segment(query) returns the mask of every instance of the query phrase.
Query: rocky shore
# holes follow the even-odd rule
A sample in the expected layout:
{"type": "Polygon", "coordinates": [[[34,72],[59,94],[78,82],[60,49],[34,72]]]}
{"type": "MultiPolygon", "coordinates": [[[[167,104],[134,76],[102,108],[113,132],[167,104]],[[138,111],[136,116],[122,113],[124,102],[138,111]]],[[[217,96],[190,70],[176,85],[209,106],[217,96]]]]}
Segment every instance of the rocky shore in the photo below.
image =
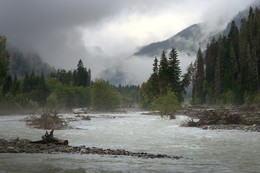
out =
{"type": "Polygon", "coordinates": [[[207,130],[220,130],[218,129],[227,130],[242,130],[248,132],[260,132],[260,109],[258,108],[247,108],[243,107],[233,108],[227,108],[223,107],[217,108],[201,108],[203,107],[196,108],[192,107],[190,108],[186,108],[182,110],[179,111],[178,114],[186,115],[190,117],[190,119],[185,122],[183,122],[182,126],[187,127],[198,127],[207,130]]]}
{"type": "Polygon", "coordinates": [[[235,124],[225,125],[221,124],[218,124],[214,125],[204,125],[199,127],[205,130],[239,130],[247,132],[260,132],[260,125],[249,125],[251,126],[247,125],[239,125],[235,124]]]}
{"type": "Polygon", "coordinates": [[[94,154],[101,155],[122,156],[128,156],[141,158],[150,159],[160,158],[173,159],[180,159],[184,157],[180,156],[173,156],[162,154],[153,154],[142,152],[133,152],[121,149],[107,149],[92,147],[80,146],[58,145],[50,143],[48,144],[35,144],[30,141],[26,139],[17,139],[9,141],[8,141],[4,139],[0,139],[0,153],[35,153],[56,154],[60,153],[81,154],[94,154]]]}

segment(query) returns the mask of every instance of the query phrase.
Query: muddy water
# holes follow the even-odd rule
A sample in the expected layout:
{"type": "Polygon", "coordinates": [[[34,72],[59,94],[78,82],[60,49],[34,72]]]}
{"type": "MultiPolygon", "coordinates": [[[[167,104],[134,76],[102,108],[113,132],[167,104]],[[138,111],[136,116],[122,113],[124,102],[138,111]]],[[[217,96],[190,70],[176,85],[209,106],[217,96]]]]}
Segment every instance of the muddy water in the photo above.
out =
{"type": "MultiPolygon", "coordinates": [[[[0,154],[0,172],[102,172],[217,172],[228,172],[232,173],[245,172],[259,172],[260,168],[260,134],[256,132],[231,131],[221,130],[216,131],[204,130],[196,128],[188,128],[180,127],[180,124],[187,118],[184,116],[178,116],[176,120],[170,120],[155,116],[142,115],[138,113],[116,114],[108,114],[90,115],[94,116],[91,121],[76,121],[70,122],[71,129],[54,131],[55,136],[61,138],[68,139],[71,145],[85,145],[91,147],[98,147],[116,149],[123,149],[135,152],[139,152],[158,153],[170,155],[179,155],[185,158],[179,160],[161,159],[146,159],[124,156],[117,157],[113,156],[66,154],[49,155],[47,154],[0,154]]],[[[13,139],[17,137],[38,140],[45,131],[27,127],[24,122],[19,120],[25,118],[22,116],[0,116],[0,138],[13,139]]],[[[67,114],[66,117],[76,117],[72,114],[67,114]]]]}

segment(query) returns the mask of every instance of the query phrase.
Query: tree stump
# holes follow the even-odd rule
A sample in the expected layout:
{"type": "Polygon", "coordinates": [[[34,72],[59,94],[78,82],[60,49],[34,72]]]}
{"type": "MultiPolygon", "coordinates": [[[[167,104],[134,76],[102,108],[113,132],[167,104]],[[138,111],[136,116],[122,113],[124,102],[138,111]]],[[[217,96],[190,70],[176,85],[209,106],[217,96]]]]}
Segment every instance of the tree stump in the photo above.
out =
{"type": "Polygon", "coordinates": [[[53,135],[54,131],[54,129],[50,131],[50,132],[49,134],[47,130],[46,133],[42,136],[42,140],[35,141],[31,141],[31,143],[40,144],[46,144],[51,143],[59,145],[68,145],[68,140],[59,139],[54,137],[53,135]]]}

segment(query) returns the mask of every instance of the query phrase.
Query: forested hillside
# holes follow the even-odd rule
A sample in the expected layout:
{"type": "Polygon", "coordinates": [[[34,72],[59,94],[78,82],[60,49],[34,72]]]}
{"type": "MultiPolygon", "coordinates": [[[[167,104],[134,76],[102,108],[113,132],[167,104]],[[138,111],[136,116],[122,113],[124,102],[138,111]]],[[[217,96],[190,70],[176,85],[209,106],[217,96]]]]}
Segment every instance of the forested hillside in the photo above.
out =
{"type": "Polygon", "coordinates": [[[41,57],[38,55],[34,53],[28,53],[26,54],[16,48],[10,46],[6,46],[8,47],[6,48],[9,54],[9,62],[10,60],[9,67],[9,72],[11,76],[12,76],[16,75],[19,79],[20,78],[24,77],[26,73],[31,73],[34,69],[35,74],[37,75],[41,75],[41,72],[44,76],[48,76],[52,73],[51,72],[55,71],[54,67],[52,67],[48,64],[42,61],[41,57]]]}
{"type": "Polygon", "coordinates": [[[242,19],[240,25],[241,25],[239,30],[234,21],[231,24],[230,30],[227,36],[221,36],[216,39],[214,38],[207,46],[205,57],[199,49],[196,61],[194,65],[193,86],[193,103],[198,104],[259,104],[260,102],[260,10],[257,8],[250,8],[248,17],[242,19]]]}
{"type": "Polygon", "coordinates": [[[34,112],[43,109],[53,110],[67,109],[71,110],[71,108],[80,107],[86,107],[93,110],[112,111],[122,106],[127,107],[138,104],[139,100],[139,86],[122,86],[116,87],[101,79],[91,81],[91,70],[86,68],[80,59],[76,69],[68,71],[64,69],[60,69],[50,72],[49,67],[44,65],[36,55],[28,59],[19,51],[8,51],[6,46],[7,38],[0,35],[0,114],[14,113],[16,110],[20,113],[24,111],[27,112],[34,112]],[[48,71],[50,74],[46,76],[43,74],[48,71]]]}
{"type": "Polygon", "coordinates": [[[179,65],[180,63],[178,57],[177,51],[174,47],[168,55],[163,51],[159,61],[155,56],[153,67],[153,72],[149,78],[146,82],[142,84],[140,93],[141,101],[141,107],[146,108],[158,110],[165,114],[167,114],[175,109],[180,108],[180,104],[183,100],[183,97],[185,93],[185,89],[189,84],[191,72],[191,68],[188,68],[188,72],[181,77],[181,70],[179,65]]]}

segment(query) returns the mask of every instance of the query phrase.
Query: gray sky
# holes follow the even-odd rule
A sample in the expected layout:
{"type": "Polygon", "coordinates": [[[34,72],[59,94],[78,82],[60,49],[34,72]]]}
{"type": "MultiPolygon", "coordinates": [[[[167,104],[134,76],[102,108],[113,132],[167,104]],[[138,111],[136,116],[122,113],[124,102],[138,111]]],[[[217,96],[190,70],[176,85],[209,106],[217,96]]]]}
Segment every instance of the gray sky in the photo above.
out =
{"type": "Polygon", "coordinates": [[[0,0],[0,34],[5,34],[11,44],[23,50],[32,50],[40,54],[43,60],[56,67],[69,69],[75,68],[79,59],[82,59],[84,64],[91,69],[94,77],[98,77],[101,72],[106,69],[121,64],[120,68],[124,69],[133,74],[133,80],[139,77],[139,82],[144,80],[149,74],[151,68],[152,59],[139,61],[135,58],[128,61],[130,55],[132,54],[140,47],[151,42],[167,39],[183,29],[193,24],[197,23],[208,22],[211,30],[223,29],[228,21],[236,14],[255,0],[0,0]],[[144,75],[137,75],[141,73],[144,75]]]}

